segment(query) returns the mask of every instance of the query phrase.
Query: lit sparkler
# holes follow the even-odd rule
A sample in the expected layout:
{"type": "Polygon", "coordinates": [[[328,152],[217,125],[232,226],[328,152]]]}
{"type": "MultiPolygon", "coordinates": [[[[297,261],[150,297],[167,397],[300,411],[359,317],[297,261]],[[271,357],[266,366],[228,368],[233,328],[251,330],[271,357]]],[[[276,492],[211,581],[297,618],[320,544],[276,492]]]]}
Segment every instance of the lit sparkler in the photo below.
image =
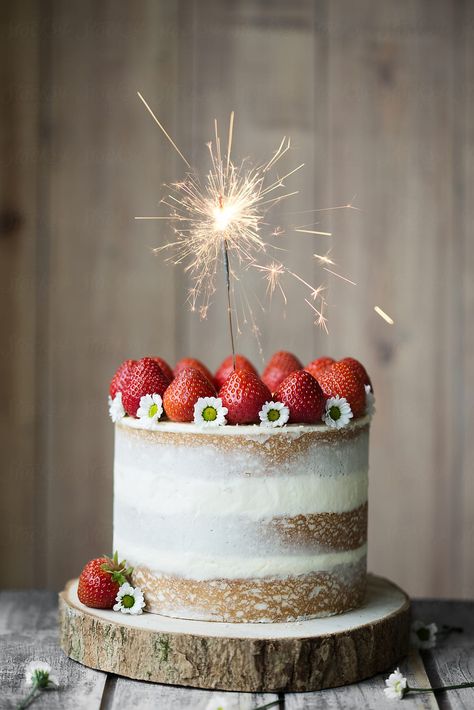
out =
{"type": "MultiPolygon", "coordinates": [[[[223,264],[226,283],[227,305],[232,352],[235,356],[233,321],[233,313],[236,318],[237,331],[240,331],[234,290],[236,267],[245,268],[254,267],[260,271],[267,284],[267,294],[270,298],[278,290],[286,305],[287,299],[281,280],[286,275],[298,281],[309,293],[305,301],[316,315],[315,323],[327,332],[326,303],[324,296],[325,285],[314,286],[283,263],[272,261],[266,265],[260,262],[269,249],[279,249],[263,237],[264,227],[270,237],[279,237],[284,231],[278,226],[271,226],[266,220],[267,212],[278,203],[296,194],[285,190],[285,181],[304,166],[299,165],[281,176],[269,177],[279,162],[290,150],[290,140],[284,137],[269,161],[253,168],[246,163],[235,164],[232,159],[234,112],[230,116],[226,149],[222,151],[217,121],[214,122],[214,140],[208,144],[211,167],[204,179],[192,169],[188,161],[156,116],[142,95],[137,94],[152,117],[188,168],[183,180],[170,185],[170,193],[161,201],[169,210],[165,216],[144,216],[137,219],[169,221],[173,226],[175,239],[154,251],[171,250],[173,263],[182,265],[193,281],[188,298],[192,310],[198,310],[204,318],[215,290],[219,263],[223,264]]],[[[239,294],[244,318],[250,317],[252,333],[259,333],[246,293],[239,294]]],[[[351,284],[355,283],[327,267],[334,264],[328,253],[324,255],[314,254],[315,258],[324,270],[351,284]]],[[[331,237],[331,232],[315,230],[314,223],[292,227],[293,232],[316,236],[331,237]]]]}

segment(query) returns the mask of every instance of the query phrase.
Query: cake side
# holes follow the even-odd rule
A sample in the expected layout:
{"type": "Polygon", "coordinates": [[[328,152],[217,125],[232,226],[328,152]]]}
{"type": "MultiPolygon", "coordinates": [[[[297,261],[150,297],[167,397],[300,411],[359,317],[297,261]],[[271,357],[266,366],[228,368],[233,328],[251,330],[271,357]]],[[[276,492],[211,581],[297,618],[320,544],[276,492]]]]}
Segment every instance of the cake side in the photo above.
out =
{"type": "Polygon", "coordinates": [[[365,590],[366,558],[369,417],[362,417],[340,431],[320,425],[291,425],[279,430],[250,426],[228,426],[210,431],[190,424],[163,423],[147,429],[137,419],[122,419],[116,427],[114,514],[114,544],[135,568],[133,582],[143,588],[149,611],[177,617],[229,621],[287,621],[338,613],[361,604],[365,590]]]}

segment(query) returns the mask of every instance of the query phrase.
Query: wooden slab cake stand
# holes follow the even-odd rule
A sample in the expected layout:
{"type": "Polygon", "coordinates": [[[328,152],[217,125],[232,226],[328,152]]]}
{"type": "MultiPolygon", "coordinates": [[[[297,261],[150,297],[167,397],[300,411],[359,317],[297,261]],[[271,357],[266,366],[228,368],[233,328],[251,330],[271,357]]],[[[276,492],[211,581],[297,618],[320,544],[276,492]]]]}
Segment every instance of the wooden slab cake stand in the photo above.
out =
{"type": "Polygon", "coordinates": [[[77,580],[69,582],[59,597],[61,646],[69,657],[89,667],[135,679],[200,688],[248,692],[293,691],[310,691],[353,683],[392,668],[408,650],[410,604],[408,596],[390,581],[370,574],[366,604],[361,608],[338,616],[293,623],[263,624],[234,624],[174,619],[154,614],[136,616],[86,608],[77,598],[77,580]]]}

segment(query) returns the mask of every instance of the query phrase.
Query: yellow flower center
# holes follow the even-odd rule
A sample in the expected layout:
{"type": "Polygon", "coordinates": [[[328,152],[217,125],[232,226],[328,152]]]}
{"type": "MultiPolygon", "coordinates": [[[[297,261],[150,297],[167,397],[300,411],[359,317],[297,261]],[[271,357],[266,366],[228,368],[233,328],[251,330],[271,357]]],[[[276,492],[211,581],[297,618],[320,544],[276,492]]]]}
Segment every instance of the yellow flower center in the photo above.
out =
{"type": "Polygon", "coordinates": [[[123,596],[122,601],[122,605],[126,608],[130,608],[134,606],[135,600],[133,596],[128,594],[123,596]]]}
{"type": "Polygon", "coordinates": [[[205,421],[215,421],[217,417],[217,410],[212,406],[206,406],[202,413],[202,416],[205,421]]]}

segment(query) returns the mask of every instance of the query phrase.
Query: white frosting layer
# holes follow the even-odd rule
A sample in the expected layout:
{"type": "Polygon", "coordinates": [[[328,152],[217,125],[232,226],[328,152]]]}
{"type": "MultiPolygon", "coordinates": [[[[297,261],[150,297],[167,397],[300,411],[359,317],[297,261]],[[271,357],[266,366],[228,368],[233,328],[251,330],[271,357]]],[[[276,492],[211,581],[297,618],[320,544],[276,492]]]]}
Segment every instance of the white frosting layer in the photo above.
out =
{"type": "Polygon", "coordinates": [[[119,534],[114,541],[114,545],[132,566],[146,566],[158,577],[162,574],[181,576],[187,579],[201,580],[222,578],[231,579],[277,577],[297,576],[322,571],[331,571],[338,567],[355,564],[367,555],[367,544],[353,550],[339,552],[299,555],[286,555],[257,557],[246,555],[207,556],[203,554],[198,556],[184,549],[179,555],[168,551],[132,544],[126,539],[121,539],[119,534]]]}
{"type": "Polygon", "coordinates": [[[115,499],[117,506],[124,504],[141,510],[145,513],[154,513],[158,515],[189,514],[192,518],[203,515],[216,517],[242,515],[257,520],[280,516],[294,516],[303,514],[330,512],[338,513],[353,510],[367,501],[368,470],[357,471],[349,475],[317,477],[305,473],[276,477],[231,477],[217,487],[215,480],[199,478],[193,475],[181,475],[177,470],[156,472],[142,469],[138,466],[123,466],[118,463],[115,469],[115,499]],[[132,480],[136,485],[129,485],[132,480]]]}

